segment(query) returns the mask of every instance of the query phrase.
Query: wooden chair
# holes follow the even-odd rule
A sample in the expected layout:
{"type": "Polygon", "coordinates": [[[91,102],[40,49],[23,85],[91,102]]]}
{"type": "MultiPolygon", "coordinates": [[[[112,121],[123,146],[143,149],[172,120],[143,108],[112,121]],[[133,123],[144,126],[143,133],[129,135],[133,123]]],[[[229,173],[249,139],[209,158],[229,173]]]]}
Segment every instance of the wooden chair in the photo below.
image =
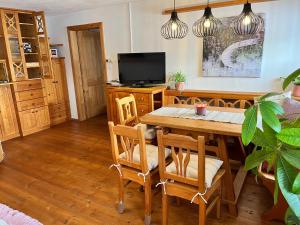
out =
{"type": "Polygon", "coordinates": [[[134,97],[131,93],[130,95],[121,99],[117,98],[116,99],[118,113],[119,121],[121,125],[132,126],[136,127],[141,126],[144,131],[145,137],[147,140],[151,140],[155,138],[156,136],[156,132],[154,127],[146,126],[148,125],[139,123],[139,120],[137,112],[136,102],[134,97]]]}
{"type": "Polygon", "coordinates": [[[2,162],[4,158],[4,153],[1,142],[0,140],[0,162],[2,162]]]}
{"type": "Polygon", "coordinates": [[[206,180],[205,173],[206,175],[205,168],[210,168],[206,162],[220,164],[214,168],[220,168],[222,161],[212,158],[205,157],[205,142],[203,136],[198,136],[198,141],[190,137],[174,134],[170,134],[164,135],[160,129],[157,134],[159,147],[159,169],[162,188],[162,225],[168,225],[168,196],[174,196],[189,200],[199,205],[199,224],[204,225],[206,221],[206,216],[216,205],[217,209],[217,217],[220,218],[221,196],[221,188],[222,178],[226,170],[220,169],[210,170],[206,180]],[[162,150],[166,147],[170,147],[173,161],[171,164],[167,165],[165,161],[165,152],[162,150]],[[208,182],[208,176],[212,178],[211,184],[208,182]],[[191,152],[196,150],[197,154],[191,152]]]}
{"type": "Polygon", "coordinates": [[[119,204],[118,209],[121,214],[125,210],[124,199],[124,181],[127,180],[135,182],[143,186],[145,195],[145,224],[148,225],[151,221],[151,210],[152,206],[151,199],[152,199],[151,186],[156,174],[158,178],[158,147],[156,146],[145,143],[144,132],[141,127],[134,128],[129,126],[119,125],[115,126],[113,122],[108,122],[111,140],[112,154],[114,163],[112,166],[116,167],[119,173],[119,204]],[[122,153],[119,147],[119,142],[121,146],[122,153]]]}

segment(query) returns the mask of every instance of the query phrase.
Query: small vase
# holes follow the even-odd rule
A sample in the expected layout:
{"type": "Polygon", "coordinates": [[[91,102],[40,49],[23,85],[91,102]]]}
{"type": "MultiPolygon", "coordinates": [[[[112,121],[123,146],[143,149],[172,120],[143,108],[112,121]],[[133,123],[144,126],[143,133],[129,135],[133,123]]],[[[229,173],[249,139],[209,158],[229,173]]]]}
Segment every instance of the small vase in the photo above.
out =
{"type": "Polygon", "coordinates": [[[295,85],[294,83],[293,92],[293,96],[298,97],[300,97],[300,85],[295,85]]]}
{"type": "Polygon", "coordinates": [[[184,89],[185,83],[183,82],[176,82],[175,86],[176,88],[176,90],[181,91],[185,90],[184,89]]]}

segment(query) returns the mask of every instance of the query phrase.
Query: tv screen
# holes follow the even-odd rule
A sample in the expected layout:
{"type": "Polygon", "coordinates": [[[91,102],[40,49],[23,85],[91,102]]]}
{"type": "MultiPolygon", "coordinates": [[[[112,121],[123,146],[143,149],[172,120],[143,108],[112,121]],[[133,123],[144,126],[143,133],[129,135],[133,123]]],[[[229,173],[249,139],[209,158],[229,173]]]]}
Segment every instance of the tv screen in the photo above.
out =
{"type": "Polygon", "coordinates": [[[135,84],[139,85],[148,84],[158,84],[165,83],[166,76],[165,59],[165,52],[158,52],[156,53],[134,53],[118,54],[119,79],[121,84],[126,84],[130,85],[135,84]]]}

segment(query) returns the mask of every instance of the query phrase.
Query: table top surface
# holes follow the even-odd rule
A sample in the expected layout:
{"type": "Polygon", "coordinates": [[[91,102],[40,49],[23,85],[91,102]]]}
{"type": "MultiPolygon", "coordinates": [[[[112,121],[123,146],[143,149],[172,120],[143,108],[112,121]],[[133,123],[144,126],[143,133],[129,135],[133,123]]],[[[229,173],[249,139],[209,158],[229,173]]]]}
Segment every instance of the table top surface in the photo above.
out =
{"type": "MultiPolygon", "coordinates": [[[[158,116],[147,114],[139,118],[141,123],[152,125],[185,130],[216,134],[230,136],[241,136],[242,130],[242,125],[222,122],[209,121],[203,120],[197,120],[181,118],[168,117],[164,116],[158,116]]],[[[246,110],[236,108],[214,107],[207,107],[208,110],[212,110],[226,112],[238,112],[242,113],[246,110]]],[[[191,108],[195,106],[191,105],[185,105],[169,105],[165,107],[191,108]]]]}

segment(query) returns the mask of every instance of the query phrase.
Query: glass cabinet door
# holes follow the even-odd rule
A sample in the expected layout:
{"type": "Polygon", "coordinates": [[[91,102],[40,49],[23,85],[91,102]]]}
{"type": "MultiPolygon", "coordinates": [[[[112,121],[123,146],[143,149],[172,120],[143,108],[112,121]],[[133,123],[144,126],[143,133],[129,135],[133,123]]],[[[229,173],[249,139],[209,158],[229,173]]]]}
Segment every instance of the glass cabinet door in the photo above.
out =
{"type": "Polygon", "coordinates": [[[20,33],[20,27],[19,23],[18,14],[14,12],[10,11],[2,11],[1,14],[3,25],[4,34],[6,34],[6,41],[9,49],[7,49],[8,55],[8,60],[10,64],[10,70],[12,75],[12,79],[13,81],[17,81],[27,79],[27,71],[26,67],[24,54],[22,40],[20,33]]]}
{"type": "Polygon", "coordinates": [[[35,14],[36,24],[36,28],[38,36],[39,47],[40,55],[40,62],[42,70],[43,76],[43,78],[52,78],[53,76],[53,72],[51,60],[51,55],[49,46],[48,37],[45,25],[45,19],[44,14],[43,12],[39,12],[35,14]]]}

